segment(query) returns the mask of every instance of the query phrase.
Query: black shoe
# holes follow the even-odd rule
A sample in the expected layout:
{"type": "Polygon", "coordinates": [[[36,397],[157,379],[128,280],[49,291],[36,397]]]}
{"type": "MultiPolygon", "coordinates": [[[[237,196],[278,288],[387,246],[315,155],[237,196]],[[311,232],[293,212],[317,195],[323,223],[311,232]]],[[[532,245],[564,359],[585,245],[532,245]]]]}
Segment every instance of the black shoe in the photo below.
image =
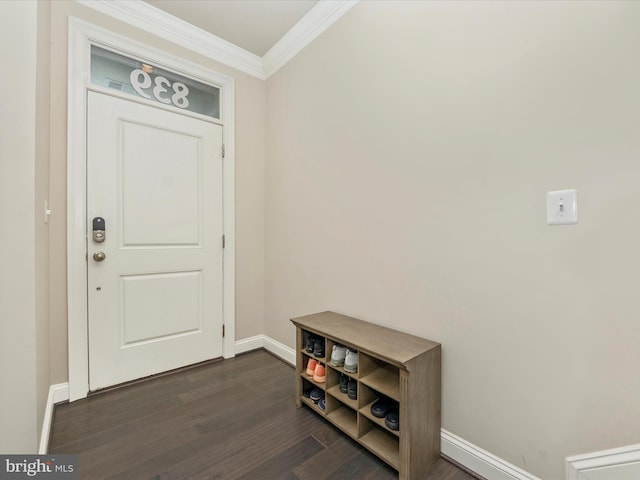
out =
{"type": "Polygon", "coordinates": [[[314,353],[314,349],[315,341],[316,337],[312,334],[308,332],[305,332],[305,346],[306,352],[310,353],[314,353]]]}
{"type": "Polygon", "coordinates": [[[349,378],[346,374],[340,373],[339,385],[339,389],[341,393],[348,393],[348,386],[349,378]]]}
{"type": "Polygon", "coordinates": [[[372,404],[371,408],[371,412],[375,417],[380,418],[384,418],[389,412],[393,405],[391,401],[385,398],[381,398],[372,404]]]}
{"type": "Polygon", "coordinates": [[[325,355],[325,342],[323,337],[316,337],[313,352],[314,357],[323,358],[325,355]]]}
{"type": "Polygon", "coordinates": [[[349,399],[356,400],[357,398],[357,381],[351,378],[349,378],[347,386],[347,394],[349,399]]]}
{"type": "Polygon", "coordinates": [[[385,425],[390,429],[395,431],[399,431],[399,411],[397,407],[393,407],[385,417],[385,425]]]}

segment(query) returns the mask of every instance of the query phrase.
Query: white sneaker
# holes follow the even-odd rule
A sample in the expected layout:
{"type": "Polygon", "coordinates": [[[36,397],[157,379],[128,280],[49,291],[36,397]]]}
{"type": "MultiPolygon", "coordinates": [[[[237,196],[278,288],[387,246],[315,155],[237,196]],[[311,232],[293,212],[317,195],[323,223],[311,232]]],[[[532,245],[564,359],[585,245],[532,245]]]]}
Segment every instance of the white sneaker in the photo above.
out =
{"type": "Polygon", "coordinates": [[[356,373],[358,365],[358,355],[356,350],[347,349],[344,365],[344,370],[349,373],[356,373]]]}
{"type": "Polygon", "coordinates": [[[330,365],[338,367],[344,365],[347,351],[346,347],[337,344],[333,345],[331,358],[330,361],[330,365]]]}

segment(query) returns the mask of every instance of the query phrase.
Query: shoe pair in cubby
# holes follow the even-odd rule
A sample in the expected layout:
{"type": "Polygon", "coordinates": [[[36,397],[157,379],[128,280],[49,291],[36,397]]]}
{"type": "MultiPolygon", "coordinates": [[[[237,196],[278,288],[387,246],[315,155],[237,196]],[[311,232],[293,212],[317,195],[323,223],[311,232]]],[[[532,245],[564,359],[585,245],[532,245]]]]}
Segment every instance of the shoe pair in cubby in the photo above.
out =
{"type": "Polygon", "coordinates": [[[348,376],[340,372],[339,383],[339,389],[341,393],[347,394],[348,398],[353,400],[357,400],[357,382],[355,379],[348,376]]]}
{"type": "Polygon", "coordinates": [[[346,347],[340,344],[334,344],[332,347],[332,354],[330,360],[330,365],[336,367],[343,367],[346,372],[351,373],[356,373],[358,369],[358,355],[357,351],[346,347]]]}
{"type": "Polygon", "coordinates": [[[399,407],[398,402],[385,397],[381,397],[371,405],[371,414],[376,417],[385,419],[385,424],[390,430],[399,431],[399,407]]]}
{"type": "Polygon", "coordinates": [[[315,382],[320,383],[325,383],[326,379],[326,370],[325,366],[314,358],[309,358],[307,365],[306,372],[307,376],[311,377],[315,382]]]}
{"type": "Polygon", "coordinates": [[[325,338],[314,334],[309,332],[305,332],[305,348],[306,352],[318,358],[324,358],[325,354],[325,338]]]}
{"type": "Polygon", "coordinates": [[[325,404],[325,392],[316,386],[312,388],[308,388],[303,391],[303,396],[308,398],[322,410],[324,411],[326,407],[325,404]]]}

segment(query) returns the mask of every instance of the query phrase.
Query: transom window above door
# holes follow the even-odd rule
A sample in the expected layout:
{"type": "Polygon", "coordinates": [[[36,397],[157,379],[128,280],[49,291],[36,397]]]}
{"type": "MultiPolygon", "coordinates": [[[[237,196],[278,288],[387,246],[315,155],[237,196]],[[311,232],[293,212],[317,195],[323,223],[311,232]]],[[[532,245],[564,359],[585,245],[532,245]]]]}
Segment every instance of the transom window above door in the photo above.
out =
{"type": "Polygon", "coordinates": [[[220,120],[220,88],[186,77],[151,64],[122,55],[95,45],[91,45],[91,83],[98,86],[116,90],[121,92],[210,117],[220,120]]]}

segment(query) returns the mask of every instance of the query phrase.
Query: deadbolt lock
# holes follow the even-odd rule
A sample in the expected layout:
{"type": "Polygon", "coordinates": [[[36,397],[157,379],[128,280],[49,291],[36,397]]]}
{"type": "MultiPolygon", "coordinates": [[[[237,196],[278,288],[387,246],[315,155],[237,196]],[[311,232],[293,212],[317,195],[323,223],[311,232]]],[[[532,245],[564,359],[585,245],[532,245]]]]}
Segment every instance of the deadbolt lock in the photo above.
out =
{"type": "Polygon", "coordinates": [[[105,241],[105,222],[104,218],[100,217],[96,217],[93,219],[92,232],[93,240],[97,243],[101,243],[105,241]]]}

